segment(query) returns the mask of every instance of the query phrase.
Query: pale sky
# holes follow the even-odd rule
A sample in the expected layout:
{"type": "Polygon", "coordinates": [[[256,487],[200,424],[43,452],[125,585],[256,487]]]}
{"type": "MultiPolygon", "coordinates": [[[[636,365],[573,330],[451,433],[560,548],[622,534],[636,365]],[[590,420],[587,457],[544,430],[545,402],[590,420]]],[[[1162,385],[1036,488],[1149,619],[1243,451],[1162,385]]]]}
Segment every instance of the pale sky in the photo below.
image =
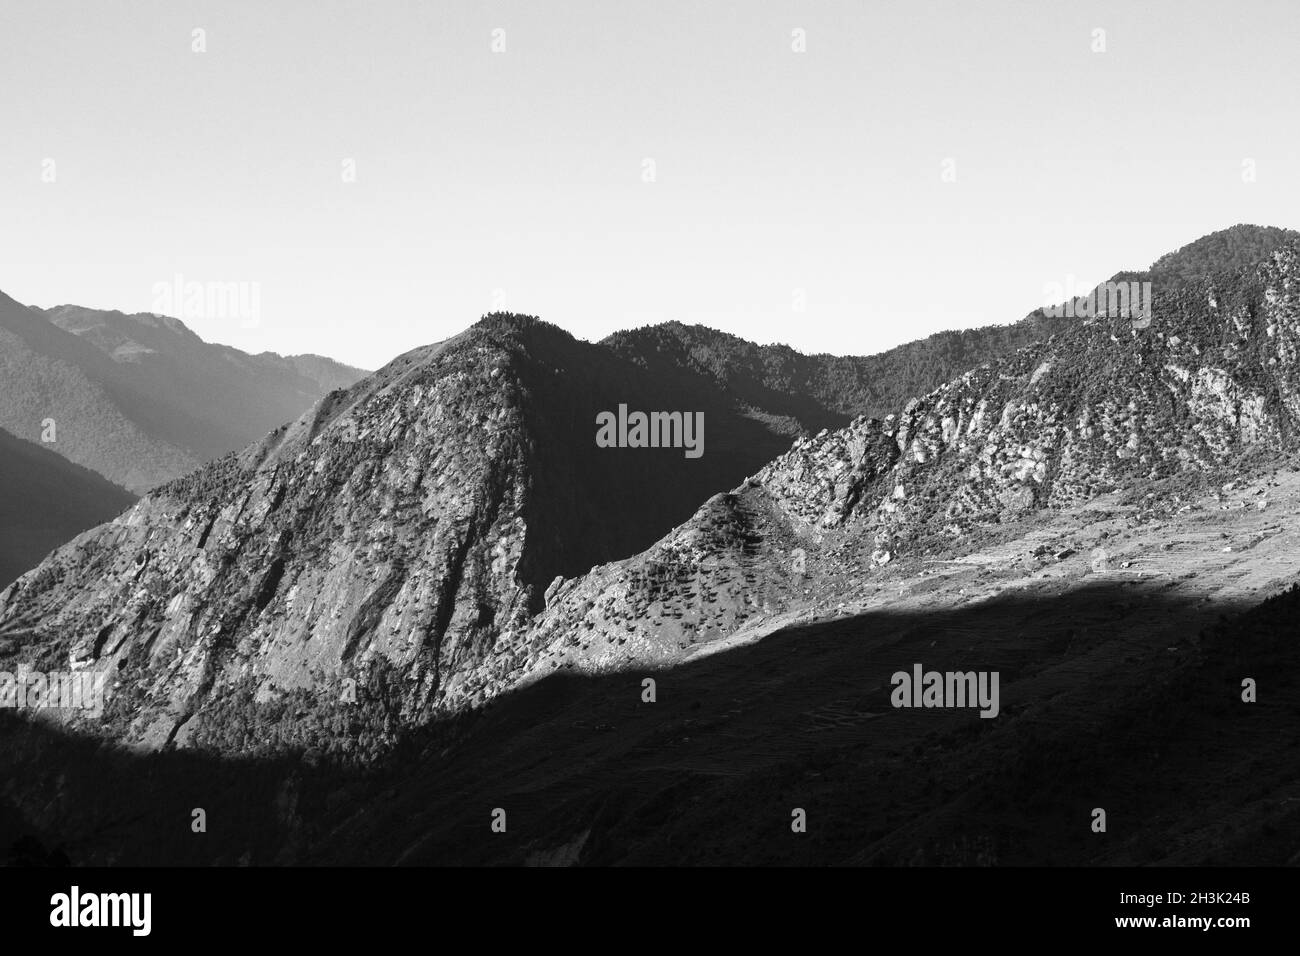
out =
{"type": "Polygon", "coordinates": [[[1300,77],[1300,4],[1290,0],[1064,2],[653,0],[197,2],[193,0],[2,0],[0,33],[0,290],[26,303],[156,311],[160,285],[244,283],[260,295],[256,319],[173,310],[203,337],[251,351],[316,352],[374,369],[405,350],[454,334],[497,307],[537,315],[589,340],[619,329],[674,319],[811,351],[866,355],[939,330],[1014,321],[1042,303],[1046,286],[1102,280],[1237,221],[1300,227],[1300,129],[1293,104],[1300,77]]]}

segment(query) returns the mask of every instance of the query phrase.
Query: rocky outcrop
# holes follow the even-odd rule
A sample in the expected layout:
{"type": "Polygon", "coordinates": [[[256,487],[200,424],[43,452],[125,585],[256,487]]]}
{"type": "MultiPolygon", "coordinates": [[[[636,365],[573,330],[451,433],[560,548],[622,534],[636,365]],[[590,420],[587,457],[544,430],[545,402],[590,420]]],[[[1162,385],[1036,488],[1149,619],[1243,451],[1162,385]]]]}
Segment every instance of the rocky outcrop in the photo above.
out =
{"type": "Polygon", "coordinates": [[[1270,453],[1290,441],[1300,417],[1296,404],[1299,247],[1291,245],[1216,290],[1207,280],[1157,291],[1152,324],[1139,330],[1123,317],[1095,317],[1013,356],[970,371],[882,420],[860,417],[842,429],[801,439],[732,494],[715,500],[647,554],[603,568],[558,594],[539,620],[527,671],[532,678],[556,669],[600,670],[640,659],[671,659],[695,653],[697,644],[767,621],[830,614],[852,602],[857,580],[899,557],[961,552],[983,530],[1053,507],[1071,505],[1113,490],[1219,467],[1248,452],[1270,453]]]}
{"type": "MultiPolygon", "coordinates": [[[[151,745],[212,737],[208,709],[247,697],[256,706],[305,689],[327,710],[356,682],[369,687],[377,667],[401,672],[401,693],[390,701],[393,719],[416,720],[426,708],[472,702],[495,690],[468,661],[510,654],[511,632],[526,620],[532,587],[517,574],[525,545],[526,450],[519,442],[520,390],[503,353],[466,336],[397,363],[246,452],[159,490],[112,523],[82,536],[2,595],[0,629],[39,652],[44,662],[99,669],[109,675],[114,696],[108,719],[123,737],[151,745]]],[[[239,719],[227,713],[218,737],[226,740],[239,719]]]]}
{"type": "Polygon", "coordinates": [[[1120,316],[1082,320],[1049,340],[968,372],[880,420],[862,417],[767,454],[780,435],[720,406],[706,412],[709,441],[732,451],[692,462],[677,449],[597,449],[594,413],[618,407],[674,408],[674,393],[636,364],[528,318],[493,315],[456,338],[409,354],[249,449],[158,490],[114,522],[81,536],[0,595],[0,635],[23,661],[95,668],[110,676],[111,706],[93,729],[148,746],[205,745],[236,752],[283,744],[366,755],[412,725],[482,705],[506,691],[562,670],[595,671],[676,661],[851,605],[859,583],[924,553],[959,553],[989,528],[1119,488],[1223,465],[1245,453],[1291,442],[1297,417],[1300,258],[1294,245],[1237,277],[1157,288],[1151,325],[1139,329],[1120,316]]]}
{"type": "Polygon", "coordinates": [[[734,484],[788,445],[788,437],[719,402],[702,409],[681,409],[681,395],[632,363],[528,317],[493,315],[449,341],[412,352],[350,389],[332,393],[302,418],[247,449],[156,490],[120,518],[71,542],[0,596],[0,631],[18,660],[103,671],[112,694],[106,719],[94,729],[145,745],[212,745],[229,751],[262,747],[268,713],[294,744],[365,749],[402,727],[482,704],[514,683],[534,645],[533,618],[545,607],[551,582],[577,579],[596,565],[640,551],[692,514],[700,501],[734,484]],[[601,448],[595,442],[597,414],[620,406],[704,413],[706,455],[692,460],[679,448],[601,448]]]}

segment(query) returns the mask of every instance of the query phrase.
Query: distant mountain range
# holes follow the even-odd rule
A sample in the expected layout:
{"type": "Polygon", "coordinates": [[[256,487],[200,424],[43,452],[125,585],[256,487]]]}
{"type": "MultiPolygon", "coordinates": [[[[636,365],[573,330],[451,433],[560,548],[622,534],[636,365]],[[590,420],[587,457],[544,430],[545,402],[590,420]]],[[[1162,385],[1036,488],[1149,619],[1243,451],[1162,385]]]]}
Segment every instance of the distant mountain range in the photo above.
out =
{"type": "Polygon", "coordinates": [[[58,547],[82,532],[112,519],[136,500],[134,495],[106,480],[96,473],[73,463],[41,446],[0,431],[0,588],[6,585],[58,547]]]}
{"type": "Polygon", "coordinates": [[[18,437],[44,443],[46,447],[138,494],[186,473],[208,461],[256,441],[272,429],[296,417],[331,390],[354,383],[366,373],[317,356],[248,355],[230,347],[206,343],[176,319],[146,314],[134,315],[69,306],[45,310],[27,307],[0,293],[0,427],[18,437]]]}

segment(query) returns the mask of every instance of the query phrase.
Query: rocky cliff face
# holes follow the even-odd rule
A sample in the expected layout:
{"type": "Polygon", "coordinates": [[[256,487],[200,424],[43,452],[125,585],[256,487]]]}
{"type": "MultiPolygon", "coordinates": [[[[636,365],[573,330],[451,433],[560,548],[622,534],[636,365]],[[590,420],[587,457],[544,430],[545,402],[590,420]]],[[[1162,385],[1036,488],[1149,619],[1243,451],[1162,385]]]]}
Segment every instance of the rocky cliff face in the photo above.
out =
{"type": "Polygon", "coordinates": [[[849,606],[865,578],[924,554],[956,553],[997,524],[1113,490],[1228,463],[1241,454],[1291,441],[1300,408],[1300,255],[1294,245],[1236,278],[1156,288],[1153,322],[1139,330],[1121,316],[1088,319],[1045,342],[957,378],[881,421],[863,418],[773,451],[781,436],[721,407],[708,411],[707,455],[695,463],[675,449],[596,449],[594,414],[626,401],[645,409],[676,408],[672,391],[633,364],[533,320],[495,315],[452,340],[411,353],[248,450],[156,491],[114,523],[81,536],[0,595],[0,634],[15,657],[49,669],[90,667],[107,673],[113,693],[106,715],[91,728],[151,747],[173,742],[242,752],[281,744],[364,756],[413,724],[465,710],[559,669],[598,671],[647,662],[672,662],[849,606]]]}
{"type": "Polygon", "coordinates": [[[914,401],[882,423],[860,420],[844,430],[801,443],[758,475],[759,484],[802,526],[817,528],[862,527],[878,549],[896,553],[924,540],[957,540],[973,525],[1036,508],[1087,499],[1100,491],[1222,464],[1246,449],[1275,447],[1292,436],[1300,409],[1294,393],[1300,377],[1296,361],[1298,259],[1293,245],[1259,268],[1220,288],[1206,281],[1156,290],[1153,323],[1138,329],[1123,317],[1092,318],[1008,360],[981,367],[914,401]],[[888,435],[892,468],[881,476],[880,435],[888,435]]]}
{"type": "Polygon", "coordinates": [[[99,730],[148,746],[195,743],[237,750],[263,747],[268,720],[300,745],[367,749],[405,726],[482,703],[512,684],[531,645],[530,617],[543,607],[548,585],[648,546],[718,488],[730,487],[788,445],[788,437],[722,404],[684,409],[674,389],[633,364],[533,319],[498,314],[449,341],[412,352],[349,390],[334,392],[307,415],[257,445],[156,490],[115,522],[81,536],[0,595],[0,632],[12,657],[40,669],[93,668],[109,675],[112,700],[99,730]],[[682,447],[601,449],[595,442],[597,415],[623,404],[644,411],[704,412],[704,458],[687,458],[682,447]]]}
{"type": "Polygon", "coordinates": [[[525,450],[519,443],[520,387],[501,352],[467,336],[405,357],[350,391],[335,393],[303,419],[243,453],[158,490],[113,523],[81,536],[2,596],[3,633],[33,650],[46,670],[91,667],[109,673],[114,694],[107,721],[126,738],[151,745],[215,733],[204,719],[214,707],[223,714],[223,743],[254,746],[238,715],[301,690],[310,692],[325,709],[346,699],[351,681],[384,683],[376,668],[390,667],[401,673],[400,702],[391,716],[408,720],[438,701],[465,702],[493,689],[489,677],[461,660],[508,653],[509,633],[526,617],[530,586],[518,576],[524,546],[525,450]]]}
{"type": "Polygon", "coordinates": [[[708,643],[746,630],[755,637],[795,621],[850,609],[863,577],[900,558],[962,553],[978,535],[1046,508],[1075,504],[1103,493],[1216,468],[1254,450],[1267,454],[1292,440],[1300,414],[1296,339],[1300,329],[1300,248],[1294,244],[1231,279],[1180,283],[1156,290],[1153,322],[1141,329],[1122,316],[1088,318],[1050,340],[964,374],[881,421],[862,417],[842,429],[802,439],[731,494],[719,496],[650,551],[559,587],[538,622],[528,675],[559,669],[598,670],[621,666],[634,659],[675,660],[697,653],[708,643]]]}

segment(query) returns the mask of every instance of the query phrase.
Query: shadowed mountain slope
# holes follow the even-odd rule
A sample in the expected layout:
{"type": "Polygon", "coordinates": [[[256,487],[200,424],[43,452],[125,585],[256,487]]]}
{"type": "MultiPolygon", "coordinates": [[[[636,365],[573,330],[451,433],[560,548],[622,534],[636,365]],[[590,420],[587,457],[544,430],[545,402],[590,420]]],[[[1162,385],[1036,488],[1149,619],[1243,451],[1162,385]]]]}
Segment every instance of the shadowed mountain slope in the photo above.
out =
{"type": "MultiPolygon", "coordinates": [[[[765,641],[673,669],[588,677],[561,675],[501,697],[489,710],[415,731],[387,761],[363,774],[314,747],[301,758],[229,759],[195,749],[138,755],[0,713],[0,792],[0,853],[28,865],[62,857],[81,865],[365,864],[369,865],[856,864],[887,865],[1295,865],[1300,844],[1300,782],[1293,757],[1300,735],[1296,688],[1300,591],[1292,589],[1249,611],[1167,591],[1163,581],[1113,578],[932,611],[900,608],[785,629],[765,641]],[[987,667],[1001,671],[1000,716],[986,721],[970,710],[899,710],[889,706],[891,672],[918,661],[937,669],[987,667]],[[212,830],[199,840],[188,829],[192,807],[205,807],[212,830]],[[1240,701],[1242,674],[1261,675],[1259,703],[1240,701]],[[658,680],[658,701],[643,703],[641,679],[652,674],[658,680]],[[507,813],[507,832],[492,833],[490,812],[499,806],[507,813]],[[1096,805],[1108,810],[1108,832],[1090,832],[1096,805]],[[791,832],[792,808],[806,811],[807,833],[791,832]]],[[[322,741],[372,732],[355,710],[341,710],[319,729],[322,741]]],[[[257,729],[269,739],[293,721],[293,707],[257,729]]]]}
{"type": "Polygon", "coordinates": [[[136,500],[134,496],[91,471],[76,465],[38,445],[24,441],[0,430],[0,587],[6,586],[26,570],[36,565],[49,553],[81,532],[112,519],[136,500]]]}

